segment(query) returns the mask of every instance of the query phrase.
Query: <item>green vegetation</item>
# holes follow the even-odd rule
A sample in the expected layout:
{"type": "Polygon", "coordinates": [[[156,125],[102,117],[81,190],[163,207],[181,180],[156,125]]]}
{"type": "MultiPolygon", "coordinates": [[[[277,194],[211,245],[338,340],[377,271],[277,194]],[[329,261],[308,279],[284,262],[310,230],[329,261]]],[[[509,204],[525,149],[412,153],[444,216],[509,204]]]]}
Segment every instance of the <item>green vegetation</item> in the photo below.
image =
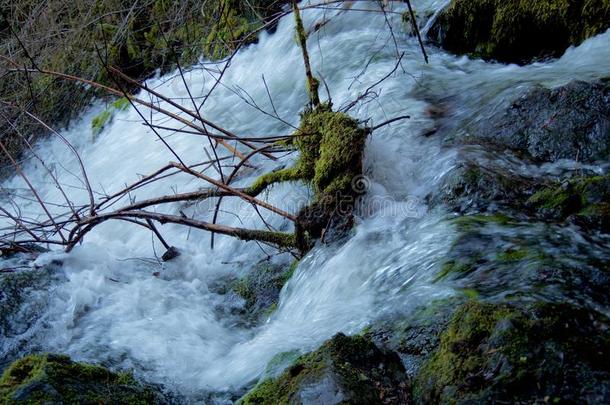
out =
{"type": "Polygon", "coordinates": [[[466,53],[486,59],[493,59],[506,62],[526,63],[534,59],[560,55],[571,45],[577,45],[589,37],[603,32],[610,27],[610,0],[584,0],[580,1],[556,0],[531,1],[515,0],[453,0],[450,6],[439,16],[435,30],[442,35],[441,41],[444,47],[450,51],[462,54],[466,53]]]}
{"type": "MultiPolygon", "coordinates": [[[[5,24],[0,25],[0,54],[10,58],[19,66],[34,67],[10,29],[16,33],[37,66],[46,70],[60,72],[114,87],[118,85],[108,75],[103,65],[113,66],[134,79],[140,80],[148,77],[158,69],[163,73],[169,71],[179,62],[183,65],[190,65],[203,55],[213,58],[226,55],[236,48],[247,33],[259,27],[281,8],[281,0],[256,0],[245,2],[230,0],[201,2],[193,0],[170,1],[166,0],[141,1],[113,0],[84,0],[68,3],[57,0],[52,0],[41,7],[39,2],[32,0],[21,0],[14,2],[3,2],[0,6],[0,14],[5,24]]],[[[0,98],[27,109],[54,127],[63,126],[80,113],[95,96],[104,96],[98,90],[54,77],[37,73],[14,72],[0,80],[0,98]]],[[[15,120],[10,119],[26,137],[43,134],[44,129],[19,113],[18,109],[0,105],[0,111],[15,120]]],[[[25,146],[8,124],[0,124],[0,133],[12,154],[18,156],[25,146]]],[[[99,120],[93,128],[96,133],[103,125],[103,120],[99,120]]],[[[133,86],[128,83],[119,83],[129,91],[133,86]]],[[[257,36],[249,36],[245,42],[253,42],[257,36]]]]}
{"type": "Polygon", "coordinates": [[[540,190],[527,201],[528,206],[541,214],[559,219],[565,219],[571,216],[589,225],[596,225],[606,230],[610,221],[610,182],[610,176],[577,177],[563,184],[551,185],[540,190]]]}
{"type": "Polygon", "coordinates": [[[276,378],[272,378],[262,381],[240,400],[241,405],[266,404],[285,404],[300,403],[304,394],[303,389],[321,383],[321,389],[328,394],[328,390],[336,390],[336,395],[341,396],[346,403],[361,404],[375,404],[382,403],[382,398],[394,398],[399,401],[406,398],[404,375],[404,370],[397,355],[380,351],[369,339],[362,336],[348,337],[342,334],[338,334],[315,351],[300,357],[286,370],[276,378]]]}
{"type": "Polygon", "coordinates": [[[593,383],[598,378],[607,378],[608,366],[600,359],[610,351],[610,341],[606,326],[608,320],[596,314],[567,305],[540,303],[523,309],[509,304],[495,304],[470,301],[458,308],[441,337],[439,348],[422,366],[416,378],[414,390],[418,402],[451,403],[502,401],[523,401],[534,402],[557,398],[568,402],[579,399],[589,390],[594,391],[601,388],[593,383]],[[567,381],[590,381],[590,385],[577,387],[566,385],[567,381]]]}
{"type": "Polygon", "coordinates": [[[162,402],[153,391],[138,384],[129,373],[113,373],[104,368],[93,365],[72,362],[68,356],[48,354],[28,356],[17,361],[7,368],[0,379],[0,404],[30,404],[53,403],[76,404],[154,404],[162,402]]]}
{"type": "Polygon", "coordinates": [[[292,276],[299,262],[295,260],[290,266],[280,266],[265,262],[260,263],[256,265],[249,271],[247,275],[233,283],[230,288],[239,296],[245,300],[245,307],[249,320],[255,322],[263,318],[268,318],[277,308],[279,296],[281,290],[285,284],[292,276]]]}
{"type": "Polygon", "coordinates": [[[360,192],[351,183],[362,175],[362,157],[368,131],[359,125],[358,121],[341,112],[333,112],[328,104],[321,104],[316,108],[303,113],[300,126],[294,135],[292,143],[301,154],[293,167],[265,174],[258,178],[246,192],[251,195],[256,196],[273,184],[286,181],[304,181],[310,184],[315,194],[314,201],[299,214],[296,232],[297,245],[308,251],[311,239],[319,238],[330,219],[340,211],[352,206],[360,192]]]}

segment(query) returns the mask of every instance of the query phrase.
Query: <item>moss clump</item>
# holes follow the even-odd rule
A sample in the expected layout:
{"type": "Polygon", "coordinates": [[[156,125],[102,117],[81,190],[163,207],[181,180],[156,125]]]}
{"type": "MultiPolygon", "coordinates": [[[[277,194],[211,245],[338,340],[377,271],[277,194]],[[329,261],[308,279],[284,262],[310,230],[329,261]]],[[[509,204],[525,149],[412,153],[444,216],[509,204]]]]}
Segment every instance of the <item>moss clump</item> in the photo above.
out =
{"type": "Polygon", "coordinates": [[[581,177],[573,179],[563,184],[557,184],[544,188],[536,193],[527,201],[527,205],[537,213],[543,216],[558,219],[565,219],[571,216],[576,220],[589,226],[605,230],[609,230],[610,214],[610,175],[599,176],[581,177]]]}
{"type": "Polygon", "coordinates": [[[303,112],[300,126],[291,141],[300,153],[298,159],[292,167],[263,175],[256,180],[246,192],[251,195],[257,195],[274,183],[286,181],[305,181],[311,185],[315,194],[313,203],[299,212],[295,234],[298,246],[303,250],[308,249],[310,239],[319,238],[332,219],[338,216],[349,216],[357,197],[362,191],[352,185],[362,174],[362,157],[368,130],[360,126],[358,121],[341,112],[334,112],[328,104],[321,104],[317,108],[303,112]]]}
{"type": "Polygon", "coordinates": [[[123,97],[113,102],[109,107],[101,113],[96,116],[92,119],[91,124],[92,134],[94,138],[98,136],[108,124],[112,122],[115,113],[119,111],[124,111],[128,109],[130,105],[130,101],[125,97],[123,97]]]}
{"type": "Polygon", "coordinates": [[[493,304],[470,301],[457,310],[442,336],[438,350],[424,363],[417,376],[414,393],[418,401],[429,403],[452,403],[505,401],[510,402],[543,402],[545,398],[560,398],[568,402],[575,401],[586,397],[593,398],[602,395],[610,380],[610,366],[600,359],[610,354],[610,336],[607,328],[609,320],[599,314],[563,304],[538,303],[525,308],[507,304],[493,304]],[[591,385],[583,386],[582,381],[588,381],[591,385]]]}
{"type": "Polygon", "coordinates": [[[113,114],[111,110],[106,110],[94,117],[91,123],[92,133],[94,137],[100,134],[106,125],[111,121],[113,114]]]}
{"type": "Polygon", "coordinates": [[[33,404],[46,403],[85,404],[155,404],[163,402],[155,392],[139,385],[129,373],[113,373],[104,368],[98,366],[72,362],[68,356],[46,354],[28,356],[15,362],[5,371],[0,379],[0,403],[16,403],[33,404]]]}
{"type": "Polygon", "coordinates": [[[397,355],[380,350],[367,338],[360,336],[348,337],[342,334],[338,334],[312,353],[299,357],[296,362],[276,378],[268,379],[260,383],[238,402],[243,405],[264,404],[286,404],[301,403],[308,399],[310,400],[318,394],[325,394],[342,399],[342,403],[363,404],[388,403],[381,400],[403,403],[407,400],[408,396],[403,367],[397,355]]]}
{"type": "Polygon", "coordinates": [[[503,62],[526,63],[534,59],[551,56],[558,57],[571,45],[577,45],[589,37],[603,32],[610,27],[610,0],[546,0],[536,1],[514,0],[453,0],[451,4],[439,17],[433,30],[440,38],[443,47],[453,52],[462,54],[467,53],[487,59],[495,59],[503,62]]]}

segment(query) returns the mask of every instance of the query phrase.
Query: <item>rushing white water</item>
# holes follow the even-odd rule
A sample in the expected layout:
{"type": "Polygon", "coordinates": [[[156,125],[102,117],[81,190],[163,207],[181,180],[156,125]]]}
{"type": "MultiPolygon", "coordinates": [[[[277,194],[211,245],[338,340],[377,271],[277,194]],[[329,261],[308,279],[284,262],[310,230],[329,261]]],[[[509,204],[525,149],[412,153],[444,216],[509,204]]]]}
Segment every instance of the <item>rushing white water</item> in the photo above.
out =
{"type": "MultiPolygon", "coordinates": [[[[237,325],[231,317],[220,317],[216,308],[235,304],[210,290],[210,284],[228,274],[242,275],[253,264],[274,252],[256,245],[217,235],[215,250],[210,250],[209,234],[165,224],[161,229],[165,238],[184,252],[177,260],[165,264],[141,259],[164,253],[147,231],[125,222],[108,222],[87,235],[84,243],[69,254],[58,252],[42,255],[38,264],[60,259],[66,279],[57,285],[50,296],[36,344],[46,350],[68,353],[78,360],[101,361],[119,368],[133,368],[144,378],[196,399],[203,392],[236,389],[255,381],[273,355],[290,350],[311,350],[338,331],[355,334],[377,317],[392,311],[404,311],[452,292],[448,285],[432,283],[441,258],[451,244],[453,231],[440,214],[427,213],[423,199],[454,164],[457,151],[443,149],[438,138],[421,136],[434,125],[420,94],[455,96],[464,103],[456,114],[474,119],[481,105],[493,104],[529,84],[558,85],[576,78],[590,79],[603,76],[610,57],[610,32],[593,38],[554,62],[523,67],[500,65],[454,56],[429,47],[430,64],[424,64],[416,40],[400,31],[400,15],[391,16],[397,43],[390,37],[383,14],[356,11],[338,14],[308,41],[315,72],[327,82],[335,106],[345,105],[394,69],[398,53],[405,52],[401,68],[376,88],[379,98],[353,109],[350,114],[377,123],[408,113],[412,119],[396,122],[373,133],[365,150],[365,171],[372,183],[357,219],[354,236],[341,246],[318,246],[310,252],[282,291],[279,308],[265,324],[252,330],[237,325]]],[[[279,116],[296,126],[307,96],[300,52],[294,40],[292,18],[282,19],[275,35],[262,34],[259,43],[240,51],[203,110],[205,116],[238,134],[264,136],[290,133],[292,128],[246,105],[237,93],[247,92],[264,110],[273,109],[262,80],[264,76],[279,116]]],[[[144,125],[134,110],[117,113],[112,123],[94,140],[90,134],[90,121],[103,107],[95,107],[63,134],[77,147],[95,190],[108,194],[175,159],[144,125]]],[[[52,138],[38,145],[38,152],[54,169],[73,200],[84,204],[88,197],[79,180],[77,160],[63,144],[52,138]]],[[[180,174],[135,191],[132,197],[139,200],[176,192],[189,192],[207,185],[180,174]]],[[[307,202],[310,192],[300,184],[275,185],[265,198],[273,204],[294,213],[307,202]]],[[[251,228],[264,226],[248,204],[226,200],[218,223],[251,228]]],[[[202,137],[179,134],[166,138],[187,165],[206,160],[202,137]]],[[[46,202],[63,202],[47,173],[33,160],[24,168],[46,202]]],[[[148,85],[170,97],[188,97],[181,80],[176,74],[149,80],[148,85]]],[[[195,68],[185,75],[194,95],[205,94],[214,81],[208,74],[195,68]]],[[[292,163],[293,155],[274,162],[260,158],[255,161],[258,169],[241,178],[239,185],[249,184],[259,174],[292,163]]],[[[205,220],[211,218],[212,201],[187,208],[169,204],[161,211],[176,214],[181,211],[205,220]]],[[[412,2],[422,15],[431,15],[447,2],[424,0],[412,2]]],[[[333,12],[308,9],[303,16],[308,27],[333,12]]],[[[286,221],[265,211],[266,222],[279,229],[290,229],[286,221]]],[[[11,179],[2,186],[7,189],[25,189],[21,178],[11,179]]],[[[35,201],[20,207],[26,215],[40,215],[35,201]]],[[[290,258],[280,256],[273,260],[286,263],[290,258]]],[[[212,167],[205,173],[218,177],[212,167]]]]}

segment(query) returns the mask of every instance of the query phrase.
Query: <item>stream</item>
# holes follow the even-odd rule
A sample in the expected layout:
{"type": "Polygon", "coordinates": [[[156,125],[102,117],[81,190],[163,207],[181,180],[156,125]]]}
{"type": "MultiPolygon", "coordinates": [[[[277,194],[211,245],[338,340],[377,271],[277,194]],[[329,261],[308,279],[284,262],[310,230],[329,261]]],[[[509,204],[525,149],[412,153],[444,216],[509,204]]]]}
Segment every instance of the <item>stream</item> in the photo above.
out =
{"type": "MultiPolygon", "coordinates": [[[[308,44],[314,72],[324,79],[336,108],[349,103],[395,69],[398,55],[405,53],[397,71],[375,88],[376,97],[357,104],[349,113],[373,126],[397,116],[410,115],[410,119],[397,121],[374,132],[368,139],[364,162],[367,191],[356,211],[356,226],[347,242],[336,244],[319,244],[303,259],[282,291],[277,310],[258,327],[245,326],[232,309],[244,304],[213,287],[226,278],[243,276],[254,264],[272,255],[271,262],[289,266],[293,257],[258,244],[216,235],[214,249],[210,249],[210,234],[169,224],[159,228],[167,241],[181,250],[181,256],[169,262],[158,260],[165,250],[150,232],[127,222],[111,221],[96,228],[72,252],[54,251],[40,255],[32,265],[55,270],[42,291],[30,291],[13,323],[28,321],[20,333],[0,342],[0,357],[38,350],[68,354],[76,360],[101,363],[114,369],[132,369],[141,380],[158,384],[191,402],[204,401],[208,394],[243,390],[258,380],[275,354],[293,351],[307,353],[338,332],[356,334],[382,317],[402,316],[418,306],[456,294],[464,280],[435,281],[443,260],[455,239],[456,230],[443,210],[428,208],[426,197],[438,187],[445,174],[464,160],[482,161],[528,175],[547,176],[582,169],[582,165],[565,161],[538,166],[492,156],[477,147],[445,147],[443,136],[480,120],[534,84],[550,87],[566,84],[574,79],[591,80],[608,75],[610,32],[591,38],[556,60],[524,66],[496,64],[454,55],[428,45],[429,64],[425,63],[417,41],[401,21],[402,5],[392,4],[393,38],[382,13],[309,9],[302,13],[307,28],[326,18],[330,21],[310,37],[308,44]],[[437,128],[431,109],[436,101],[451,102],[451,125],[437,128]]],[[[294,38],[294,21],[284,16],[273,34],[262,33],[258,42],[240,51],[205,105],[204,116],[235,133],[254,137],[291,134],[307,99],[301,53],[294,38]],[[276,110],[284,123],[247,104],[243,99],[252,100],[264,111],[276,110]]],[[[95,138],[91,133],[91,119],[107,108],[99,102],[61,134],[74,145],[82,159],[98,199],[176,159],[143,123],[134,108],[116,112],[111,122],[95,138]]],[[[75,154],[53,135],[35,147],[76,205],[88,203],[75,154]]],[[[186,175],[175,175],[134,191],[129,197],[135,201],[173,193],[195,191],[206,185],[186,175]]],[[[313,197],[303,184],[276,184],[263,196],[266,201],[294,214],[313,197]]],[[[202,137],[159,131],[187,165],[202,162],[211,151],[202,137]]],[[[265,225],[249,203],[225,198],[218,223],[236,227],[261,228],[265,225]]],[[[39,162],[29,159],[23,168],[51,210],[61,213],[63,197],[39,162]]],[[[558,237],[607,261],[607,252],[595,241],[581,240],[568,229],[553,230],[530,228],[524,238],[549,234],[548,253],[553,254],[558,237]]],[[[147,85],[189,107],[190,101],[180,76],[174,72],[147,80],[147,85]]],[[[41,219],[43,213],[19,176],[6,180],[1,187],[20,196],[19,208],[25,216],[41,219]]],[[[285,153],[277,162],[257,156],[253,168],[245,170],[235,186],[246,186],[263,173],[291,165],[297,156],[285,153]]],[[[158,208],[159,212],[190,215],[210,222],[216,201],[210,200],[187,206],[168,204],[158,208]]],[[[482,290],[490,299],[526,289],[525,281],[507,277],[485,281],[482,290]]],[[[205,95],[214,83],[213,76],[196,65],[184,73],[193,95],[205,95]]],[[[413,0],[422,28],[447,1],[413,0]]],[[[262,212],[266,223],[280,230],[291,230],[290,222],[269,212],[262,212]]],[[[205,174],[218,178],[214,167],[207,167],[205,174]]],[[[363,3],[357,9],[379,10],[363,3]]],[[[328,95],[321,85],[322,99],[328,95]]],[[[601,166],[588,169],[603,172],[601,166]]]]}

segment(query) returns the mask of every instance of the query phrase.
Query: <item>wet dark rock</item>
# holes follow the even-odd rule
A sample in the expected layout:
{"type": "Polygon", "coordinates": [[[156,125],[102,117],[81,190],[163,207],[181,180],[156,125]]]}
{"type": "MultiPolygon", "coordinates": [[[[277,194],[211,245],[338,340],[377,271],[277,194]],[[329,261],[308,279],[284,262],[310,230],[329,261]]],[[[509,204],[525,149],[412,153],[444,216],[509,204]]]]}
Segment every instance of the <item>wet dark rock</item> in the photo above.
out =
{"type": "Polygon", "coordinates": [[[251,269],[246,276],[231,283],[229,290],[246,301],[244,305],[245,317],[248,323],[257,323],[260,319],[268,317],[276,308],[281,290],[286,282],[292,277],[298,263],[296,261],[291,265],[279,265],[264,261],[258,264],[251,269]]]}
{"type": "Polygon", "coordinates": [[[154,389],[140,384],[129,373],[114,373],[102,367],[93,365],[72,362],[68,356],[46,354],[28,356],[16,361],[5,371],[0,379],[0,402],[4,404],[47,404],[165,404],[169,402],[154,389]]]}
{"type": "Polygon", "coordinates": [[[399,357],[394,353],[380,349],[369,339],[362,336],[349,337],[338,333],[314,352],[299,357],[294,364],[277,377],[262,381],[240,400],[242,405],[261,404],[338,404],[342,403],[359,404],[404,404],[409,402],[409,384],[399,357]]]}
{"type": "Polygon", "coordinates": [[[459,165],[446,174],[441,184],[427,199],[432,207],[442,205],[457,213],[492,212],[509,210],[514,211],[520,208],[519,203],[532,195],[535,188],[535,182],[531,179],[516,174],[512,174],[501,168],[496,169],[479,166],[473,163],[464,163],[459,165]]]}
{"type": "Polygon", "coordinates": [[[424,363],[415,381],[414,392],[416,403],[590,403],[605,402],[610,394],[610,365],[606,360],[610,354],[610,320],[601,314],[565,304],[536,303],[524,306],[509,304],[494,304],[471,301],[459,307],[441,338],[439,349],[424,363]]]}
{"type": "Polygon", "coordinates": [[[488,60],[523,64],[544,58],[561,56],[570,45],[578,45],[586,39],[603,32],[610,27],[610,2],[606,0],[592,0],[572,1],[558,0],[536,1],[504,0],[453,0],[449,6],[441,13],[428,35],[445,49],[458,54],[468,54],[488,60]]]}
{"type": "Polygon", "coordinates": [[[563,226],[534,221],[530,219],[520,220],[507,216],[497,215],[467,215],[451,220],[459,232],[438,272],[437,282],[450,281],[454,286],[467,292],[471,296],[497,300],[543,300],[557,302],[567,301],[589,308],[610,308],[610,301],[607,292],[610,287],[610,270],[607,264],[610,259],[610,249],[607,238],[602,235],[583,235],[578,227],[563,226]]]}
{"type": "Polygon", "coordinates": [[[24,350],[34,344],[33,337],[37,330],[35,326],[41,322],[52,290],[52,286],[61,276],[58,265],[53,264],[35,269],[28,268],[31,260],[27,257],[17,257],[5,263],[5,265],[26,266],[9,273],[0,273],[0,343],[0,372],[24,350]]]}
{"type": "Polygon", "coordinates": [[[440,342],[440,336],[447,326],[457,306],[465,301],[466,297],[456,296],[451,298],[436,300],[424,307],[417,308],[408,315],[391,318],[379,321],[372,325],[367,333],[377,345],[395,352],[400,356],[408,377],[411,379],[415,377],[423,361],[427,359],[437,349],[440,342]]]}
{"type": "Polygon", "coordinates": [[[541,87],[534,87],[506,108],[496,113],[489,119],[483,120],[474,125],[462,142],[471,138],[492,142],[516,150],[525,151],[536,161],[554,162],[560,159],[570,159],[582,162],[591,162],[608,159],[610,155],[610,84],[602,82],[587,83],[580,81],[575,81],[566,85],[552,89],[541,87]]]}
{"type": "Polygon", "coordinates": [[[539,216],[551,220],[572,222],[588,230],[596,230],[606,233],[610,233],[610,175],[578,177],[562,182],[551,184],[541,189],[527,200],[527,206],[539,216]]]}

